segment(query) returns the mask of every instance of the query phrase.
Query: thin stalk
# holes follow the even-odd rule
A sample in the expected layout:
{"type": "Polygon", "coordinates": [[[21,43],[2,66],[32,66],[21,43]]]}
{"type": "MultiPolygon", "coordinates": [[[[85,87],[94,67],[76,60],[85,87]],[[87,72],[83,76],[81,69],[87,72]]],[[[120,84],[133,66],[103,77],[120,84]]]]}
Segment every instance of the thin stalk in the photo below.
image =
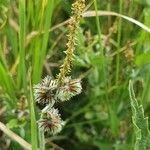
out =
{"type": "MultiPolygon", "coordinates": [[[[107,10],[110,11],[111,11],[111,0],[108,0],[107,6],[107,10]]],[[[108,16],[108,30],[111,26],[111,16],[108,16]]]]}
{"type": "Polygon", "coordinates": [[[102,57],[104,55],[103,52],[102,40],[102,36],[100,26],[100,21],[98,15],[98,9],[97,4],[97,0],[94,0],[94,5],[96,13],[96,22],[98,33],[98,38],[99,36],[98,40],[99,38],[100,51],[102,57]]]}
{"type": "Polygon", "coordinates": [[[33,98],[32,85],[30,80],[30,107],[31,121],[31,136],[32,150],[37,150],[38,149],[37,134],[37,126],[36,123],[37,125],[36,121],[35,112],[34,107],[35,109],[33,98]]]}
{"type": "Polygon", "coordinates": [[[149,95],[150,91],[150,70],[149,70],[145,84],[145,88],[143,89],[142,98],[142,102],[145,103],[146,103],[146,101],[149,95]]]}
{"type": "Polygon", "coordinates": [[[101,66],[102,65],[103,79],[104,79],[106,74],[104,64],[104,52],[102,42],[102,37],[101,30],[100,25],[101,27],[100,23],[100,20],[98,15],[98,11],[97,0],[94,0],[94,6],[96,14],[96,22],[98,33],[98,40],[100,47],[100,59],[102,59],[101,63],[102,62],[101,66]]]}
{"type": "Polygon", "coordinates": [[[45,150],[45,142],[44,131],[41,129],[39,129],[39,140],[40,150],[45,150]]]}
{"type": "MultiPolygon", "coordinates": [[[[115,83],[117,87],[119,80],[120,65],[120,52],[119,54],[120,49],[121,37],[121,29],[122,23],[122,19],[120,16],[118,24],[118,28],[117,43],[117,50],[116,65],[116,76],[115,83]]],[[[113,105],[115,108],[113,109],[116,120],[114,123],[115,123],[114,134],[116,137],[118,130],[118,122],[116,108],[116,101],[113,101],[113,105]]],[[[121,0],[119,0],[119,13],[122,14],[122,5],[123,1],[121,0]]],[[[119,97],[119,88],[117,88],[117,91],[119,97]]]]}
{"type": "Polygon", "coordinates": [[[27,150],[31,150],[31,145],[28,143],[22,138],[15,133],[13,132],[1,122],[0,123],[0,130],[3,132],[10,138],[14,141],[15,141],[21,145],[22,147],[23,148],[27,150]]]}
{"type": "Polygon", "coordinates": [[[100,25],[101,27],[100,22],[100,20],[98,15],[98,11],[97,0],[94,0],[94,4],[96,15],[96,24],[98,32],[98,39],[100,47],[100,59],[102,59],[101,63],[102,62],[101,66],[102,65],[103,79],[105,79],[106,73],[104,65],[104,48],[102,44],[102,37],[101,30],[100,25]]]}
{"type": "MultiPolygon", "coordinates": [[[[115,82],[117,86],[119,79],[120,65],[120,56],[119,52],[121,40],[121,31],[122,19],[120,16],[118,24],[118,28],[117,43],[117,51],[116,66],[116,77],[115,82]]],[[[122,0],[119,0],[119,14],[122,14],[122,2],[123,4],[122,0]]]]}
{"type": "MultiPolygon", "coordinates": [[[[110,104],[109,100],[108,91],[108,87],[107,82],[106,80],[105,91],[105,95],[106,105],[108,109],[109,121],[110,119],[112,131],[115,137],[117,134],[117,117],[115,111],[110,104]]],[[[101,38],[102,36],[100,26],[100,21],[98,15],[98,13],[97,0],[94,0],[94,5],[96,13],[96,22],[98,33],[100,48],[100,54],[102,61],[102,65],[103,79],[106,79],[106,72],[104,64],[105,63],[104,60],[104,48],[102,44],[102,38],[101,38]]]]}

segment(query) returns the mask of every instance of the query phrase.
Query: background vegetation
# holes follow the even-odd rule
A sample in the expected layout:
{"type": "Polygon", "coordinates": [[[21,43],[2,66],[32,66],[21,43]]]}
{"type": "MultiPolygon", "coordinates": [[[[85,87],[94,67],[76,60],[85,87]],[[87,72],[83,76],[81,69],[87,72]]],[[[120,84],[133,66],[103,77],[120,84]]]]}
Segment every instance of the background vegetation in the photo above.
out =
{"type": "MultiPolygon", "coordinates": [[[[129,79],[134,80],[135,95],[138,101],[143,105],[145,112],[145,116],[149,116],[150,112],[150,27],[150,0],[109,0],[105,1],[99,0],[86,0],[86,12],[82,20],[78,31],[75,54],[75,59],[72,71],[72,76],[76,78],[78,77],[82,78],[82,83],[83,89],[81,94],[75,97],[71,101],[57,104],[63,119],[67,121],[61,133],[55,136],[45,134],[46,149],[85,150],[98,150],[120,150],[133,149],[135,141],[135,135],[133,131],[132,117],[128,88],[129,79]],[[99,10],[110,11],[107,15],[102,14],[99,16],[90,17],[89,10],[99,10]],[[112,16],[112,12],[116,12],[135,19],[134,24],[131,19],[127,20],[116,16],[112,16]],[[139,25],[139,21],[148,27],[139,25]]],[[[33,149],[37,149],[40,138],[36,123],[39,117],[39,113],[38,107],[34,102],[32,91],[33,84],[37,84],[41,79],[47,75],[56,76],[59,71],[59,67],[62,63],[65,55],[63,51],[66,49],[67,31],[66,23],[71,15],[71,5],[73,1],[65,0],[32,0],[28,1],[20,0],[0,0],[0,122],[2,122],[11,130],[17,134],[33,146],[33,149]]],[[[16,142],[7,137],[4,133],[0,131],[0,149],[19,150],[23,148],[16,142]]]]}

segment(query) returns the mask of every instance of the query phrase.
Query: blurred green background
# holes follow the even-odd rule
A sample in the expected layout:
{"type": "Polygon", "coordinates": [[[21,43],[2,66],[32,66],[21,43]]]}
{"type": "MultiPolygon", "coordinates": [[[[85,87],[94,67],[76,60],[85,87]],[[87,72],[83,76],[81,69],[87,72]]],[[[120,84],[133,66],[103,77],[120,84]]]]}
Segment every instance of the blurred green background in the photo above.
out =
{"type": "MultiPolygon", "coordinates": [[[[130,20],[126,20],[115,16],[108,15],[104,16],[97,17],[88,17],[82,18],[78,32],[75,53],[75,59],[71,74],[73,78],[82,77],[82,84],[83,88],[82,93],[71,100],[63,103],[56,104],[62,115],[63,120],[68,120],[60,134],[53,136],[46,134],[46,149],[71,150],[132,150],[135,142],[135,135],[133,131],[132,116],[128,91],[128,85],[129,79],[133,79],[135,82],[134,88],[137,99],[143,104],[146,116],[150,116],[150,33],[142,28],[138,24],[133,24],[130,20]]],[[[32,85],[37,83],[47,75],[55,77],[59,72],[59,67],[63,62],[65,56],[64,52],[66,48],[67,36],[67,30],[66,21],[71,15],[71,8],[72,0],[18,0],[0,0],[0,113],[0,121],[4,123],[9,128],[31,144],[31,138],[38,137],[36,130],[31,124],[36,125],[34,118],[34,110],[37,121],[39,117],[39,110],[37,105],[32,103],[32,85]]],[[[150,27],[150,0],[105,0],[107,1],[97,0],[97,5],[91,0],[86,0],[86,11],[93,10],[101,10],[114,12],[122,14],[132,18],[150,27]]],[[[9,140],[9,138],[0,131],[0,149],[5,149],[18,150],[22,149],[17,143],[9,140]]]]}

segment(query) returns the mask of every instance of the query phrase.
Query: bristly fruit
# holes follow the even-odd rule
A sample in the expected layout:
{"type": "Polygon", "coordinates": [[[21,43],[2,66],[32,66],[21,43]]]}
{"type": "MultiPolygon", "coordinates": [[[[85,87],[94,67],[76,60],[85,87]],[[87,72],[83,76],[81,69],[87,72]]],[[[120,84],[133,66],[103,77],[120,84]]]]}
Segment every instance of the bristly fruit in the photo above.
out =
{"type": "Polygon", "coordinates": [[[34,89],[34,94],[36,102],[44,105],[45,104],[49,104],[53,105],[55,102],[55,97],[56,87],[57,89],[56,81],[54,80],[49,76],[46,77],[41,81],[42,82],[38,84],[33,87],[34,89]]]}
{"type": "Polygon", "coordinates": [[[62,120],[58,111],[58,109],[52,108],[51,109],[44,111],[41,113],[41,117],[39,121],[38,120],[39,128],[40,128],[44,130],[44,132],[48,132],[53,135],[59,133],[61,131],[64,124],[64,121],[62,120]]]}
{"type": "Polygon", "coordinates": [[[81,80],[79,79],[71,79],[71,77],[65,77],[65,78],[61,86],[62,87],[59,87],[56,94],[58,100],[59,99],[61,101],[65,101],[70,99],[72,97],[81,93],[82,88],[81,84],[81,80]]]}

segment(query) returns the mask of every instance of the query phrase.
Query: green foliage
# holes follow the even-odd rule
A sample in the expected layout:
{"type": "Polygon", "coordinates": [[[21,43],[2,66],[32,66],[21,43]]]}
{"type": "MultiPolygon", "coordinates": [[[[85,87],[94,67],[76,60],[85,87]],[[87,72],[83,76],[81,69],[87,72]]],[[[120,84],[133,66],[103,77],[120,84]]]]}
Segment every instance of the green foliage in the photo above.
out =
{"type": "Polygon", "coordinates": [[[143,54],[142,54],[138,56],[137,56],[135,61],[136,65],[141,66],[143,66],[147,64],[150,64],[150,53],[145,53],[143,54]]]}
{"type": "MultiPolygon", "coordinates": [[[[34,63],[33,61],[33,83],[35,83],[39,82],[40,78],[42,74],[42,69],[44,62],[45,56],[47,49],[49,34],[48,29],[50,28],[52,19],[52,16],[55,4],[54,0],[50,0],[52,1],[44,1],[41,6],[43,8],[39,8],[37,14],[39,14],[38,19],[36,19],[34,20],[35,24],[35,27],[33,28],[38,28],[36,29],[40,32],[38,33],[42,32],[42,29],[45,33],[41,37],[37,37],[31,46],[31,50],[34,63]],[[47,6],[46,8],[44,7],[47,6]]],[[[40,6],[39,3],[38,5],[40,6]]]]}
{"type": "Polygon", "coordinates": [[[136,138],[135,148],[133,149],[138,150],[149,150],[150,148],[150,134],[148,122],[148,117],[145,117],[144,115],[144,111],[143,106],[138,104],[138,102],[135,97],[135,94],[134,94],[132,82],[130,80],[129,85],[129,91],[131,103],[132,111],[133,115],[132,120],[135,128],[136,138]]]}
{"type": "Polygon", "coordinates": [[[24,88],[22,89],[26,90],[26,79],[25,81],[26,73],[25,57],[25,46],[24,48],[25,43],[26,29],[26,17],[25,13],[26,9],[26,5],[24,0],[19,0],[19,22],[20,26],[19,31],[19,58],[18,71],[17,75],[19,76],[17,76],[18,88],[24,88]]]}
{"type": "Polygon", "coordinates": [[[2,29],[5,24],[7,19],[7,15],[6,15],[8,10],[7,7],[4,6],[0,4],[0,17],[1,15],[0,20],[0,31],[2,29]]]}
{"type": "MultiPolygon", "coordinates": [[[[149,46],[150,40],[150,35],[147,31],[140,28],[128,20],[120,19],[116,16],[103,16],[103,14],[92,17],[82,18],[76,40],[75,55],[72,68],[72,78],[81,78],[82,82],[82,93],[74,98],[70,101],[56,104],[54,107],[59,109],[63,120],[67,117],[66,124],[61,133],[53,137],[48,134],[43,135],[37,127],[37,121],[40,113],[39,108],[42,109],[44,106],[35,105],[32,88],[38,82],[47,75],[53,76],[55,78],[59,71],[59,68],[63,61],[65,56],[66,45],[68,32],[66,24],[67,19],[71,16],[71,5],[73,1],[65,0],[0,0],[0,121],[21,137],[25,139],[28,143],[32,144],[34,149],[44,149],[44,135],[46,139],[45,150],[50,149],[85,150],[132,150],[135,144],[134,137],[134,132],[130,124],[131,115],[129,111],[130,105],[128,99],[129,96],[127,87],[130,77],[135,81],[135,91],[137,98],[141,97],[143,108],[138,104],[134,105],[133,112],[140,113],[140,121],[135,120],[139,138],[138,142],[140,146],[141,140],[146,141],[146,136],[149,130],[141,129],[141,124],[146,128],[146,120],[142,113],[143,109],[147,117],[150,113],[150,63],[149,58],[150,50],[149,46]],[[20,121],[18,117],[18,103],[22,97],[26,97],[28,104],[26,117],[20,121]],[[138,125],[141,120],[144,121],[138,125]]],[[[101,10],[121,13],[138,21],[150,28],[150,15],[149,0],[118,1],[118,4],[116,1],[86,0],[87,11],[94,10],[98,11],[101,10]]],[[[0,149],[5,149],[8,138],[4,134],[0,134],[0,149]]],[[[11,141],[8,149],[22,150],[21,146],[16,142],[11,141]]]]}
{"type": "Polygon", "coordinates": [[[26,124],[26,122],[21,122],[20,120],[20,123],[17,119],[13,119],[11,120],[7,123],[7,127],[10,129],[17,128],[21,127],[20,128],[25,126],[26,124]]]}

